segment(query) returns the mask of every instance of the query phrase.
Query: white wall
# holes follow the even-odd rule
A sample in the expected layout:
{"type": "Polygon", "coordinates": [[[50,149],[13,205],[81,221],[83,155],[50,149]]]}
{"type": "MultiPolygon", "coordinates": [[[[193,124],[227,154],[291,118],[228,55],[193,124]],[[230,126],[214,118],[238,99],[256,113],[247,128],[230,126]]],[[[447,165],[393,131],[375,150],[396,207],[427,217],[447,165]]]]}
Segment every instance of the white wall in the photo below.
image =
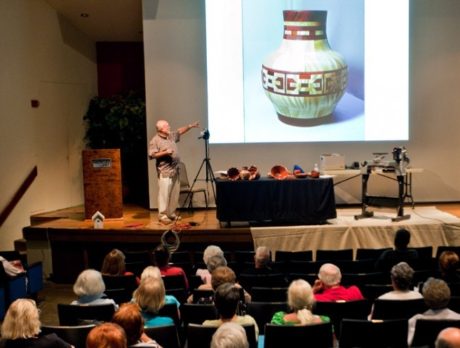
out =
{"type": "MultiPolygon", "coordinates": [[[[266,174],[274,164],[282,163],[290,169],[296,163],[307,169],[317,162],[321,153],[339,152],[345,155],[347,163],[372,159],[372,152],[391,152],[394,146],[406,146],[412,166],[425,168],[424,173],[413,176],[413,193],[416,201],[460,201],[460,188],[457,182],[460,172],[460,157],[456,154],[460,146],[460,88],[458,82],[460,78],[460,28],[460,2],[456,0],[412,0],[410,68],[411,74],[411,111],[410,142],[338,143],[315,143],[228,145],[210,145],[211,164],[214,170],[226,170],[230,167],[254,164],[258,166],[262,174],[266,174]]],[[[205,25],[203,0],[161,0],[157,2],[144,1],[144,45],[146,72],[146,86],[148,134],[149,139],[155,134],[154,123],[161,118],[168,119],[173,127],[178,127],[197,119],[206,127],[205,56],[205,25]]],[[[204,157],[204,145],[195,133],[185,135],[180,144],[181,155],[188,168],[189,176],[194,177],[204,157]]],[[[337,203],[360,203],[361,192],[360,179],[355,179],[336,186],[337,203]]],[[[150,202],[151,207],[156,207],[156,197],[157,189],[154,162],[149,164],[150,202]]],[[[396,190],[395,183],[378,180],[370,188],[377,190],[379,194],[387,194],[396,190]]],[[[225,22],[225,13],[221,19],[225,22]]]]}
{"type": "Polygon", "coordinates": [[[0,147],[1,168],[0,177],[0,208],[4,209],[34,166],[38,166],[38,176],[6,221],[0,228],[0,250],[13,250],[13,241],[22,237],[22,227],[30,225],[29,216],[34,213],[58,209],[83,204],[81,153],[83,146],[84,127],[82,119],[88,105],[89,99],[97,93],[97,73],[95,44],[65,21],[44,0],[0,0],[0,147]],[[31,99],[37,99],[41,103],[38,108],[31,108],[31,99]]]}

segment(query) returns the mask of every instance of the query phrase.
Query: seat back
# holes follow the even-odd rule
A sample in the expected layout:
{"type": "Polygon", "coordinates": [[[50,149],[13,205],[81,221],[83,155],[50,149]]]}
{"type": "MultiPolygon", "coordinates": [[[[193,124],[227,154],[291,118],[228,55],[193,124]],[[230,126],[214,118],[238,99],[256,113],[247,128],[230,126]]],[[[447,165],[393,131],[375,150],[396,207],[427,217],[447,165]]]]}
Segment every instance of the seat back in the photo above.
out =
{"type": "Polygon", "coordinates": [[[166,325],[162,326],[144,328],[144,332],[145,332],[147,336],[155,340],[159,344],[163,347],[174,348],[180,348],[180,343],[177,329],[175,325],[166,325]]]}
{"type": "Polygon", "coordinates": [[[380,296],[388,292],[393,291],[393,286],[390,284],[375,284],[370,283],[366,284],[363,284],[361,288],[363,296],[367,299],[372,302],[380,296]]]}
{"type": "Polygon", "coordinates": [[[193,303],[210,304],[214,302],[214,290],[210,289],[195,289],[192,291],[193,297],[193,303]]]}
{"type": "Polygon", "coordinates": [[[102,275],[105,285],[106,289],[124,289],[131,292],[135,290],[137,286],[136,278],[134,274],[130,275],[122,275],[118,276],[106,275],[102,275]]]}
{"type": "Polygon", "coordinates": [[[113,304],[89,305],[79,305],[63,304],[59,303],[57,305],[59,322],[61,326],[66,325],[79,325],[83,322],[90,321],[95,321],[100,322],[111,321],[113,315],[115,311],[115,308],[113,304]]]}
{"type": "Polygon", "coordinates": [[[27,280],[26,273],[22,273],[17,275],[13,277],[9,277],[6,273],[3,266],[3,262],[0,262],[0,287],[3,287],[5,291],[4,296],[5,294],[5,304],[6,308],[14,301],[19,298],[26,298],[28,294],[27,291],[27,280]]]}
{"type": "Polygon", "coordinates": [[[188,190],[190,189],[190,185],[186,168],[185,163],[181,162],[179,162],[179,172],[180,186],[181,190],[188,190]]]}
{"type": "Polygon", "coordinates": [[[262,335],[264,334],[265,324],[270,323],[273,316],[276,312],[283,311],[288,311],[288,306],[286,301],[282,302],[260,302],[252,301],[246,305],[246,310],[247,314],[253,317],[257,323],[259,330],[259,334],[262,335]]]}
{"type": "Polygon", "coordinates": [[[315,314],[328,316],[330,318],[331,322],[334,327],[334,331],[338,339],[340,339],[340,326],[342,319],[346,318],[355,319],[366,319],[371,309],[371,303],[366,299],[361,300],[341,302],[316,302],[314,306],[313,311],[315,314]]]}
{"type": "Polygon", "coordinates": [[[212,304],[197,304],[183,303],[180,307],[181,319],[185,326],[190,323],[198,324],[202,324],[205,320],[209,320],[218,319],[218,313],[216,307],[212,304]]]}
{"type": "Polygon", "coordinates": [[[333,332],[331,323],[319,323],[315,324],[299,326],[286,326],[271,324],[266,324],[265,331],[264,348],[276,348],[288,346],[291,341],[291,346],[295,346],[296,343],[301,342],[301,346],[307,348],[307,347],[318,348],[328,348],[333,347],[333,332]]]}
{"type": "Polygon", "coordinates": [[[434,347],[434,343],[440,331],[448,327],[455,327],[460,328],[460,320],[438,320],[418,319],[416,322],[414,336],[412,343],[412,347],[421,347],[419,346],[428,347],[434,347]]]}
{"type": "MultiPolygon", "coordinates": [[[[218,327],[205,326],[196,324],[189,324],[187,328],[186,339],[188,348],[197,348],[210,347],[212,338],[218,327]]],[[[255,329],[254,325],[242,325],[245,330],[249,345],[250,348],[257,348],[257,342],[255,338],[255,329]]]]}
{"type": "Polygon", "coordinates": [[[278,261],[294,261],[292,260],[301,261],[312,261],[313,259],[313,254],[312,250],[300,251],[293,252],[291,251],[286,251],[278,250],[276,251],[275,252],[275,260],[278,261]]]}
{"type": "Polygon", "coordinates": [[[396,347],[400,348],[407,347],[407,343],[408,321],[404,319],[395,320],[375,321],[351,319],[343,319],[341,323],[341,334],[339,344],[339,348],[350,348],[354,347],[369,348],[379,348],[396,347]]]}
{"type": "Polygon", "coordinates": [[[252,301],[261,302],[286,302],[287,297],[287,293],[288,287],[252,287],[251,291],[251,295],[252,301]]]}
{"type": "Polygon", "coordinates": [[[394,319],[408,319],[414,315],[426,311],[427,307],[423,299],[403,300],[394,300],[376,299],[374,302],[373,319],[379,319],[383,320],[394,319]]]}
{"type": "Polygon", "coordinates": [[[375,262],[380,256],[384,251],[391,249],[392,248],[357,248],[356,253],[356,260],[371,259],[375,262]]]}
{"type": "Polygon", "coordinates": [[[59,337],[76,348],[86,348],[86,339],[89,332],[97,325],[93,324],[89,324],[87,325],[65,326],[60,326],[42,325],[40,335],[45,335],[49,334],[54,333],[59,337]]]}
{"type": "Polygon", "coordinates": [[[318,249],[316,252],[316,261],[328,261],[333,263],[336,260],[353,260],[353,249],[339,249],[335,250],[329,249],[318,249]]]}
{"type": "Polygon", "coordinates": [[[104,293],[109,298],[113,300],[119,305],[123,303],[130,302],[132,298],[133,293],[132,292],[125,289],[106,289],[104,293]]]}
{"type": "Polygon", "coordinates": [[[282,273],[260,274],[256,275],[252,274],[243,274],[243,273],[238,276],[239,283],[249,292],[251,292],[252,287],[287,287],[287,281],[284,274],[282,273]]]}
{"type": "Polygon", "coordinates": [[[165,316],[171,318],[172,318],[177,328],[179,328],[181,324],[181,321],[179,315],[179,311],[177,305],[174,303],[166,303],[159,311],[159,315],[161,316],[165,316]]]}
{"type": "Polygon", "coordinates": [[[44,286],[43,277],[43,264],[40,260],[29,265],[27,269],[28,287],[28,292],[31,296],[35,297],[38,293],[39,291],[43,290],[44,286]]]}

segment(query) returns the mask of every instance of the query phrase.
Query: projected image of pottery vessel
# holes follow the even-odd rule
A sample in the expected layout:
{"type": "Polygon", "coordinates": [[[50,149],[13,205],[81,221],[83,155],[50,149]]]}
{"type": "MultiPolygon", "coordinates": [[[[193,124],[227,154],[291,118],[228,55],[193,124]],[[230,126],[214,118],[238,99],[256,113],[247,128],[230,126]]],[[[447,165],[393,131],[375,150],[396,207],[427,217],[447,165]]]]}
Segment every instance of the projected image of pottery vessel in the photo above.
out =
{"type": "Polygon", "coordinates": [[[348,74],[348,68],[343,56],[331,49],[327,40],[326,27],[327,11],[288,11],[283,11],[284,25],[284,33],[281,45],[277,50],[268,56],[262,66],[262,84],[266,94],[272,103],[281,121],[298,120],[311,120],[323,118],[332,114],[337,104],[343,95],[347,84],[348,74]]]}

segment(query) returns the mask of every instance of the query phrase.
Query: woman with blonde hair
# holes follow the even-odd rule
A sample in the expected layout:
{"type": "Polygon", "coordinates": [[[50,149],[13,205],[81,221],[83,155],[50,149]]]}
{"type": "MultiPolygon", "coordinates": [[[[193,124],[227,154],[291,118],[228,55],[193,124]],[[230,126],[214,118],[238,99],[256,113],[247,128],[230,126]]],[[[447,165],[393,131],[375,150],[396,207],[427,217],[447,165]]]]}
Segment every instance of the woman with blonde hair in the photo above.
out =
{"type": "Polygon", "coordinates": [[[55,334],[51,334],[39,336],[41,324],[39,318],[39,312],[35,302],[30,299],[17,299],[10,305],[3,322],[1,329],[1,337],[4,343],[4,348],[16,347],[33,348],[37,347],[42,348],[54,347],[59,348],[68,348],[73,346],[64,341],[55,334]]]}
{"type": "MultiPolygon", "coordinates": [[[[163,277],[162,279],[161,273],[158,267],[154,266],[147,266],[143,271],[141,275],[140,280],[141,282],[146,279],[149,278],[153,278],[161,280],[163,283],[163,277]]],[[[165,297],[165,304],[172,304],[172,303],[176,304],[177,308],[181,307],[180,306],[180,303],[174,295],[170,295],[166,294],[165,297]]]]}
{"type": "Polygon", "coordinates": [[[165,288],[162,279],[154,278],[147,278],[142,280],[140,285],[135,291],[133,295],[133,302],[137,304],[141,309],[141,313],[144,319],[145,323],[144,322],[145,327],[150,327],[174,324],[173,318],[171,318],[159,315],[159,311],[165,304],[165,288]]]}
{"type": "Polygon", "coordinates": [[[105,289],[105,284],[103,280],[102,276],[100,272],[93,269],[88,269],[81,272],[78,277],[73,287],[73,291],[79,297],[70,304],[74,305],[94,305],[107,304],[109,303],[114,305],[115,309],[118,309],[118,305],[111,299],[107,298],[104,293],[105,289]]]}
{"type": "Polygon", "coordinates": [[[311,287],[309,283],[302,279],[292,281],[288,289],[288,293],[287,297],[288,305],[292,311],[290,314],[283,311],[278,312],[274,314],[271,323],[281,325],[306,325],[314,323],[326,322],[330,322],[329,318],[325,316],[319,316],[315,315],[311,312],[314,302],[314,295],[311,287]]]}

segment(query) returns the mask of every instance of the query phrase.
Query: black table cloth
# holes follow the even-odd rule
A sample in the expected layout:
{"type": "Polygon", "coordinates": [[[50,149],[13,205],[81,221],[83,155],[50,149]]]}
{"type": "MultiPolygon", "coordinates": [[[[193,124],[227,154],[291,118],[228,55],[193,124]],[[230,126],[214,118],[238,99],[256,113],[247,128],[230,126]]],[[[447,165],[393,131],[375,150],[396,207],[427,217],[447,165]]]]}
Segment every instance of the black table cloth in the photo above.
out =
{"type": "Polygon", "coordinates": [[[324,223],[327,219],[336,218],[334,187],[332,178],[320,178],[316,179],[306,178],[287,180],[277,180],[270,178],[262,178],[254,181],[232,181],[224,179],[216,179],[216,194],[217,216],[219,221],[224,222],[241,221],[295,223],[305,223],[309,224],[324,223]]]}

